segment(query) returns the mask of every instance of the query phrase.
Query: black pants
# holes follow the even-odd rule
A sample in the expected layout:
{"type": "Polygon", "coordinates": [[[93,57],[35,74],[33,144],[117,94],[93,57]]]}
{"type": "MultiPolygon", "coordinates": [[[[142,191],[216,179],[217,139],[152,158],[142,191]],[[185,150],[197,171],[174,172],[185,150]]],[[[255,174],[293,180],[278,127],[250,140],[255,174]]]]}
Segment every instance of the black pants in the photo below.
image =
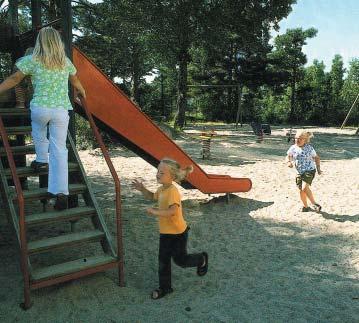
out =
{"type": "Polygon", "coordinates": [[[167,289],[171,288],[171,257],[174,261],[178,266],[184,267],[196,267],[202,265],[204,260],[204,257],[202,253],[196,254],[187,254],[187,247],[188,233],[189,227],[181,234],[160,234],[159,249],[159,287],[163,289],[167,289]]]}

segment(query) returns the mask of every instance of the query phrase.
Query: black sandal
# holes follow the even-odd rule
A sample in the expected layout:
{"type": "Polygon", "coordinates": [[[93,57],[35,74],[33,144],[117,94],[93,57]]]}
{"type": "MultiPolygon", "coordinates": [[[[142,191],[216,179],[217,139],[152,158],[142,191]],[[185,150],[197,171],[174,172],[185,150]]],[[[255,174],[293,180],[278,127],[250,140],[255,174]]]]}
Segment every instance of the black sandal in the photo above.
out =
{"type": "Polygon", "coordinates": [[[206,274],[208,270],[208,254],[205,252],[203,252],[204,260],[205,263],[200,266],[197,267],[197,274],[198,276],[202,276],[206,275],[206,274]]]}
{"type": "Polygon", "coordinates": [[[172,293],[173,291],[173,289],[172,288],[166,289],[159,288],[154,290],[153,290],[151,294],[151,299],[156,300],[161,298],[168,294],[172,293]]]}

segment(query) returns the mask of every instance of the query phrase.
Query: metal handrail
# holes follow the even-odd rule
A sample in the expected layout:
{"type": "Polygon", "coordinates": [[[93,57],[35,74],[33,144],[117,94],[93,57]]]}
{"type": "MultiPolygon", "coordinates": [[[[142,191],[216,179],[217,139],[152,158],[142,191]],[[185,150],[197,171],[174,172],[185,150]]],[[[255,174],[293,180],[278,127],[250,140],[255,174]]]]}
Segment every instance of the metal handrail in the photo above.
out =
{"type": "Polygon", "coordinates": [[[112,176],[115,184],[116,196],[116,217],[117,239],[117,256],[120,261],[119,280],[121,286],[125,285],[124,284],[124,279],[123,256],[122,229],[121,206],[120,181],[116,171],[111,160],[107,149],[100,134],[93,118],[87,106],[85,99],[81,97],[80,99],[82,108],[84,109],[87,118],[94,134],[103,154],[112,176]],[[123,257],[120,260],[120,254],[123,257]]]}
{"type": "Polygon", "coordinates": [[[29,273],[27,265],[28,259],[28,254],[26,234],[26,227],[24,207],[24,197],[19,178],[16,171],[16,167],[13,155],[8,139],[4,124],[1,115],[0,117],[0,135],[2,139],[12,177],[15,187],[17,195],[19,211],[19,217],[20,239],[21,261],[21,267],[23,275],[24,281],[24,307],[29,309],[30,303],[30,286],[29,273]]]}

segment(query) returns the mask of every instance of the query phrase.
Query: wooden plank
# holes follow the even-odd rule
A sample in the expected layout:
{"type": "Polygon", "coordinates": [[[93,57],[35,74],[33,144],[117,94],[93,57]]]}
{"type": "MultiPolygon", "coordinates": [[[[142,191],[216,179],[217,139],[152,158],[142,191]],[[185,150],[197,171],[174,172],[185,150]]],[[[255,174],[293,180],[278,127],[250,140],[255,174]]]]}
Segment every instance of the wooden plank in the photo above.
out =
{"type": "Polygon", "coordinates": [[[46,287],[65,282],[81,278],[86,276],[105,271],[111,269],[119,267],[122,262],[123,261],[118,260],[115,262],[113,262],[90,268],[72,273],[62,276],[30,282],[30,288],[33,290],[46,287]]]}
{"type": "MultiPolygon", "coordinates": [[[[24,177],[28,177],[41,175],[48,174],[48,170],[46,170],[38,172],[34,171],[34,169],[29,166],[25,167],[19,167],[15,170],[17,170],[17,174],[20,178],[24,177]]],[[[69,172],[73,172],[79,170],[79,168],[77,164],[75,163],[70,163],[68,164],[69,172]]],[[[11,178],[12,176],[10,170],[11,169],[5,169],[5,174],[7,178],[11,178]]]]}
{"type": "Polygon", "coordinates": [[[95,228],[105,232],[106,236],[106,240],[104,240],[103,248],[106,253],[110,250],[111,254],[116,257],[116,252],[114,247],[112,238],[111,234],[108,229],[106,223],[102,214],[102,210],[98,204],[89,180],[88,179],[80,158],[76,149],[75,144],[72,139],[70,134],[68,137],[72,150],[74,157],[78,164],[80,168],[80,172],[79,172],[82,176],[81,181],[86,184],[87,188],[88,188],[87,192],[82,195],[87,205],[90,205],[96,208],[97,217],[92,217],[95,228]]]}
{"type": "MultiPolygon", "coordinates": [[[[23,146],[12,146],[11,149],[14,155],[31,154],[35,154],[35,149],[34,145],[27,145],[23,146]]],[[[4,156],[6,155],[5,150],[2,146],[0,149],[0,156],[4,156]]]]}
{"type": "Polygon", "coordinates": [[[31,273],[32,279],[36,281],[62,276],[72,273],[76,272],[101,265],[116,262],[117,260],[116,258],[106,255],[102,255],[100,256],[96,256],[88,257],[80,259],[47,267],[42,268],[35,270],[31,273]]]}
{"type": "MultiPolygon", "coordinates": [[[[48,192],[47,191],[47,187],[43,188],[34,189],[30,191],[23,191],[24,198],[27,200],[33,200],[45,198],[49,198],[48,192]]],[[[87,189],[85,184],[70,184],[69,187],[69,193],[72,194],[78,194],[82,193],[87,189]]],[[[17,200],[17,196],[15,192],[12,196],[13,201],[17,200]]]]}
{"type": "Polygon", "coordinates": [[[29,254],[39,253],[61,248],[86,242],[95,241],[99,241],[105,236],[103,232],[98,230],[91,230],[93,231],[78,232],[59,236],[50,238],[44,239],[28,242],[28,250],[29,254]]]}
{"type": "Polygon", "coordinates": [[[32,130],[32,127],[30,126],[22,126],[18,127],[5,127],[5,129],[8,135],[13,135],[26,134],[30,134],[32,130]]]}
{"type": "Polygon", "coordinates": [[[41,213],[28,215],[25,220],[28,227],[47,224],[64,221],[78,220],[80,218],[92,216],[96,214],[95,208],[91,207],[76,207],[78,208],[73,208],[60,211],[45,212],[41,213]]]}
{"type": "Polygon", "coordinates": [[[1,108],[0,111],[0,115],[4,117],[17,117],[19,116],[30,117],[30,111],[29,109],[19,108],[1,108]]]}

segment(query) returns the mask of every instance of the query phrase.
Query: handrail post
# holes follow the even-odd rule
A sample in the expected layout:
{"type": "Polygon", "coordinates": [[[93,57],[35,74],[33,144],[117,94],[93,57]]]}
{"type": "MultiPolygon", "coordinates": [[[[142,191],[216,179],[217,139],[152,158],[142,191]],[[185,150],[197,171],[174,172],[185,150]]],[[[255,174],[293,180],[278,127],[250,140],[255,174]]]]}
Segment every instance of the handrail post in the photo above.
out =
{"type": "Polygon", "coordinates": [[[80,98],[81,105],[84,110],[96,139],[99,145],[104,156],[106,162],[109,168],[115,184],[116,198],[116,219],[117,241],[117,257],[119,261],[119,284],[122,288],[124,285],[124,260],[123,253],[122,230],[121,202],[120,182],[119,178],[111,160],[107,149],[104,143],[93,118],[88,108],[84,98],[80,98]],[[119,258],[122,257],[122,259],[119,258]]]}
{"type": "Polygon", "coordinates": [[[12,177],[15,187],[17,195],[19,210],[19,222],[20,236],[21,266],[24,282],[24,302],[21,306],[25,309],[31,308],[30,289],[30,277],[27,264],[28,260],[28,253],[26,233],[26,227],[24,207],[24,197],[19,178],[17,177],[16,167],[12,152],[7,136],[4,124],[1,115],[0,118],[0,133],[8,161],[12,177]]]}

